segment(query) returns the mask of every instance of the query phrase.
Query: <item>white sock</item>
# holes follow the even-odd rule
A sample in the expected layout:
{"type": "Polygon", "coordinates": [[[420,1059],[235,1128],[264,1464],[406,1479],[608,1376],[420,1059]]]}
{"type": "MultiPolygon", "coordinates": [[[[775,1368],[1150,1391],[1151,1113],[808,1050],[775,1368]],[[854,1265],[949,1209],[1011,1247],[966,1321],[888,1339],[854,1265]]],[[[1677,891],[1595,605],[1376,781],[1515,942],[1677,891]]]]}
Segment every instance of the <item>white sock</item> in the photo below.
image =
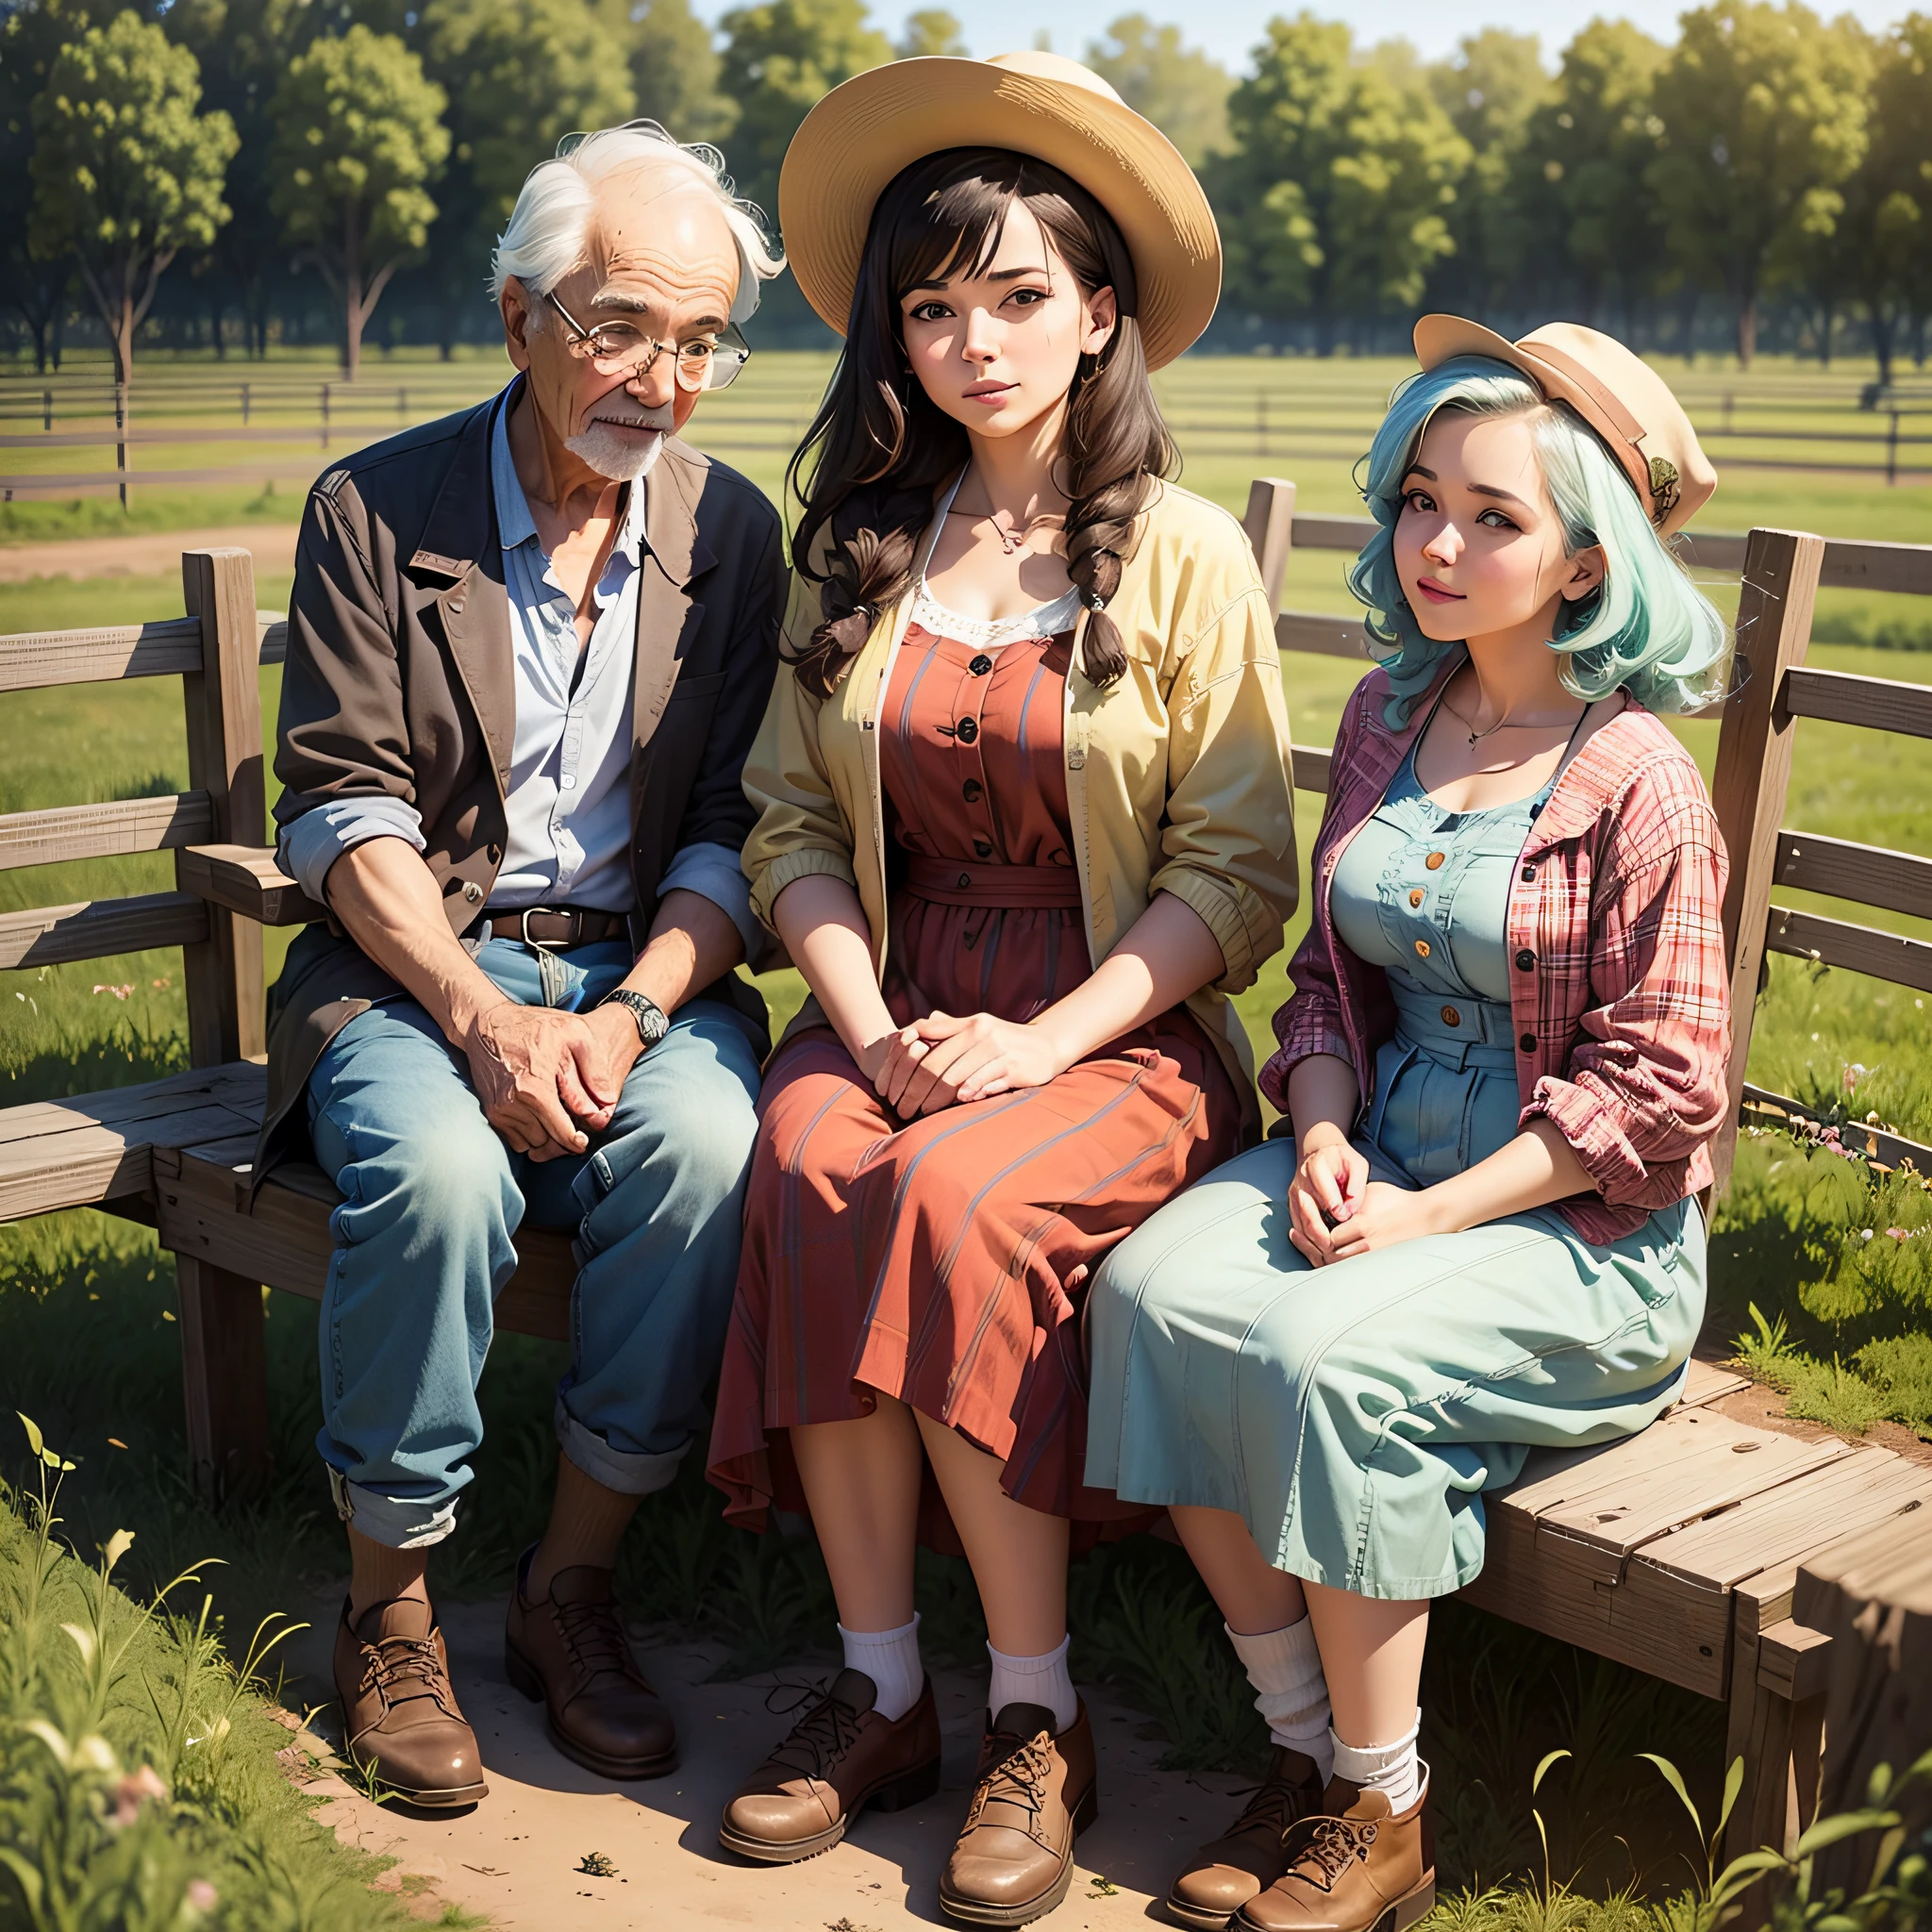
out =
{"type": "Polygon", "coordinates": [[[1254,1703],[1267,1724],[1273,1743],[1294,1750],[1312,1761],[1324,1785],[1333,1772],[1333,1750],[1329,1696],[1311,1621],[1305,1613],[1299,1621],[1270,1633],[1243,1634],[1224,1625],[1257,1695],[1254,1703]]]}
{"type": "Polygon", "coordinates": [[[897,1628],[881,1632],[854,1632],[839,1624],[845,1667],[864,1673],[875,1686],[875,1708],[888,1721],[897,1721],[914,1707],[922,1693],[924,1677],[918,1639],[920,1616],[916,1613],[910,1622],[897,1628]]]}
{"type": "Polygon", "coordinates": [[[1039,1657],[1011,1657],[988,1644],[991,1674],[988,1703],[990,1711],[994,1718],[1010,1703],[1026,1703],[1043,1707],[1052,1711],[1057,1731],[1063,1731],[1075,1721],[1078,1704],[1067,1663],[1071,1640],[1069,1635],[1053,1650],[1039,1657]]]}
{"type": "Polygon", "coordinates": [[[1362,1790],[1378,1790],[1387,1796],[1393,1813],[1406,1811],[1420,1794],[1423,1780],[1418,1750],[1420,1710],[1416,1722],[1403,1737],[1388,1743],[1357,1749],[1330,1734],[1334,1750],[1334,1774],[1362,1790]]]}

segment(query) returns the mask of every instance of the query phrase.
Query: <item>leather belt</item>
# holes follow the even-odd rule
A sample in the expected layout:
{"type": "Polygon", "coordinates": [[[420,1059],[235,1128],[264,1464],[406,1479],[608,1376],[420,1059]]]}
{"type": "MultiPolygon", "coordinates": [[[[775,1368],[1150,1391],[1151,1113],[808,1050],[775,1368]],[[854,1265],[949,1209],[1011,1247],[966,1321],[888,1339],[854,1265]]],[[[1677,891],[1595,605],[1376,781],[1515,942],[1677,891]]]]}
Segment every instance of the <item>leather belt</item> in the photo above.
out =
{"type": "Polygon", "coordinates": [[[629,915],[593,909],[563,908],[531,908],[492,916],[486,923],[491,938],[514,941],[554,951],[566,951],[580,945],[598,943],[629,936],[629,915]]]}
{"type": "Polygon", "coordinates": [[[1004,865],[945,860],[912,855],[908,865],[907,889],[919,898],[942,905],[1014,908],[1078,908],[1082,903],[1078,874],[1072,867],[1004,865]]]}

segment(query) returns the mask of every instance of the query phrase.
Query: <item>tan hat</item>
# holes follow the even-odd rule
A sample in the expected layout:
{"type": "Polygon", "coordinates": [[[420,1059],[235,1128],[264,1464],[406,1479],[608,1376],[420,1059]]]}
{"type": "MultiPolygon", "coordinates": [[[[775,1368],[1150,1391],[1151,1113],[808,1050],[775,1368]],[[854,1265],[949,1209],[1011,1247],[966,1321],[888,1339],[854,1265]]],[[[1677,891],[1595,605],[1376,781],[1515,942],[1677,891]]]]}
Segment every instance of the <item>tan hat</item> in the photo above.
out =
{"type": "Polygon", "coordinates": [[[1663,379],[1624,344],[1594,329],[1570,323],[1546,323],[1514,343],[1476,323],[1445,314],[1425,315],[1414,328],[1415,351],[1425,372],[1457,356],[1478,355],[1509,363],[1531,377],[1547,397],[1566,403],[1596,431],[1631,480],[1658,534],[1669,536],[1685,525],[1715,491],[1718,475],[1699,444],[1690,419],[1663,379]]]}
{"type": "Polygon", "coordinates": [[[1150,368],[1171,362],[1199,337],[1213,314],[1220,289],[1223,252],[1213,213],[1195,175],[1173,144],[1091,70],[1063,56],[1034,50],[978,59],[934,56],[896,61],[858,75],[829,92],[808,114],[785,155],[779,185],[779,221],[791,266],[813,308],[837,333],[844,334],[872,213],[883,189],[910,163],[950,148],[979,146],[1015,151],[1056,166],[1091,193],[1117,223],[1130,253],[1138,284],[1138,318],[1150,368]]]}

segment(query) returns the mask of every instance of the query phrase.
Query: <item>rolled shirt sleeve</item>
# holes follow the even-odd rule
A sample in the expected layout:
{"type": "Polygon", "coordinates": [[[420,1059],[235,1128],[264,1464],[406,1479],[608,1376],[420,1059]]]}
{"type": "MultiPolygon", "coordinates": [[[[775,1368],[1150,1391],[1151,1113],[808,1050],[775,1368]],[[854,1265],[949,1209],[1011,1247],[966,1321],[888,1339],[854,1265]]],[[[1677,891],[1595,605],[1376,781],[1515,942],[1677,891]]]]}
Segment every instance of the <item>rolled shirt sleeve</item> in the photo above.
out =
{"type": "Polygon", "coordinates": [[[765,943],[763,931],[752,911],[750,884],[743,872],[739,852],[718,841],[697,841],[679,849],[659,883],[659,897],[675,890],[689,891],[709,901],[728,916],[741,936],[747,958],[752,958],[765,943]]]}
{"type": "Polygon", "coordinates": [[[419,854],[426,849],[417,808],[402,800],[383,794],[342,799],[312,807],[281,827],[277,838],[278,862],[284,872],[298,881],[308,897],[326,905],[325,881],[331,867],[348,849],[373,839],[387,837],[404,838],[419,854]]]}

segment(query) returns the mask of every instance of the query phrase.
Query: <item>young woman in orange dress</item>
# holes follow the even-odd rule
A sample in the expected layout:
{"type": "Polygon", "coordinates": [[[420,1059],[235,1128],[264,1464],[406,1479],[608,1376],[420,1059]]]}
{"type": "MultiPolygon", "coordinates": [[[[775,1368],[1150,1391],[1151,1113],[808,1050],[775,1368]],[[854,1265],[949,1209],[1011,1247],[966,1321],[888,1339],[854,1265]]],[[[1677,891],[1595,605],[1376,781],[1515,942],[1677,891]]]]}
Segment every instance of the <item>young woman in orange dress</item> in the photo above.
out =
{"type": "Polygon", "coordinates": [[[1138,1517],[1087,1486],[1080,1310],[1087,1278],[1118,1240],[1254,1136],[1258,1122],[1241,1030],[1227,1004],[1278,945],[1297,893],[1286,729],[1271,610],[1242,530],[1228,514],[1165,481],[1174,453],[1147,378],[1206,326],[1219,285],[1219,237],[1197,183],[1171,144],[1082,67],[1040,54],[902,62],[849,81],[812,110],[785,162],[780,213],[799,283],[847,345],[793,477],[803,505],[780,679],[745,781],[763,815],[743,854],[755,902],[812,992],[768,1069],[709,1468],[737,1521],[761,1527],[773,1505],[809,1513],[834,1585],[845,1668],[725,1808],[722,1842],[750,1858],[786,1862],[828,1848],[865,1804],[902,1805],[937,1790],[941,1737],[912,1607],[916,1543],[964,1549],[986,1609],[992,1669],[979,1780],[940,1889],[942,1907],[970,1924],[1024,1924],[1065,1896],[1075,1831],[1096,1808],[1093,1739],[1066,1669],[1069,1545],[1138,1517]]]}

